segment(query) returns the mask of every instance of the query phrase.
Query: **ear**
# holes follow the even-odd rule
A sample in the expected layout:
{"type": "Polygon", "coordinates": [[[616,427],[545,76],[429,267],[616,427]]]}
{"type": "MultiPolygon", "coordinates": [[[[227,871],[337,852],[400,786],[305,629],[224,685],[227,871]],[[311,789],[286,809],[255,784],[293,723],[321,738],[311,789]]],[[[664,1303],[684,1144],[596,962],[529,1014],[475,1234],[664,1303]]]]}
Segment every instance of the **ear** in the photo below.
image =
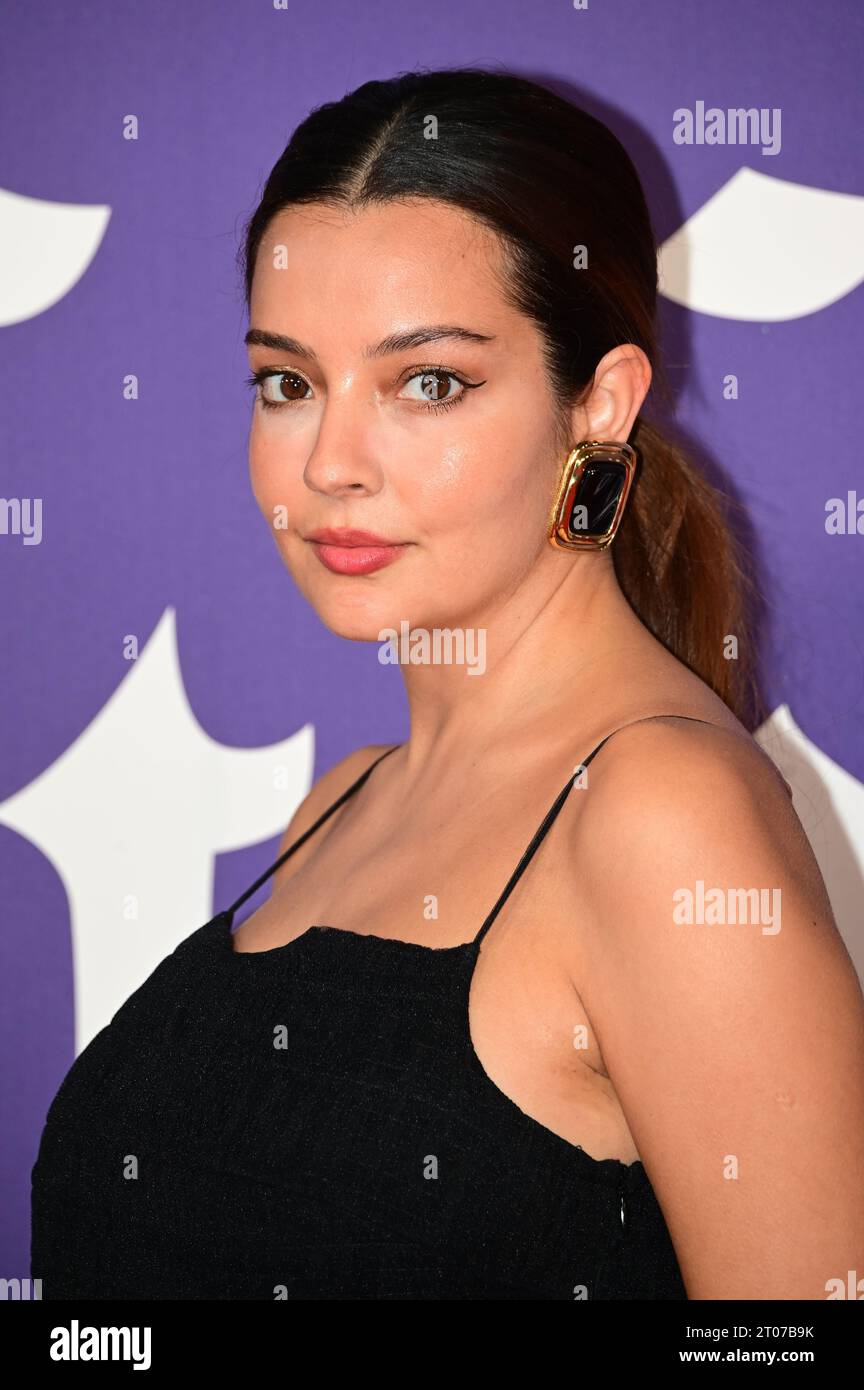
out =
{"type": "Polygon", "coordinates": [[[614,347],[598,363],[590,389],[571,414],[572,436],[573,443],[594,439],[627,442],[651,384],[652,370],[645,352],[633,343],[614,347]]]}

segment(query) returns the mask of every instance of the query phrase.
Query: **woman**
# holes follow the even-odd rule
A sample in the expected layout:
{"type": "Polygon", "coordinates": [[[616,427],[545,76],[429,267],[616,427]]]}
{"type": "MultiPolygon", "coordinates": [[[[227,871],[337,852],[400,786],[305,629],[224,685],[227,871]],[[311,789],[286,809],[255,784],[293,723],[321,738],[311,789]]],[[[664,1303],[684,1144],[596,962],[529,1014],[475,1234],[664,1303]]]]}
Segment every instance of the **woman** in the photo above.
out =
{"type": "Polygon", "coordinates": [[[632,163],[607,127],[544,88],[505,74],[461,69],[373,82],[314,112],[293,135],[246,230],[245,265],[255,403],[249,453],[254,494],[292,578],[331,631],[401,653],[412,728],[404,746],[363,748],[326,772],[296,812],[277,862],[228,909],[183,940],[77,1060],[52,1106],[34,1172],[33,1271],[48,1298],[821,1299],[829,1279],[863,1266],[864,1082],[862,996],[784,780],[744,727],[751,683],[744,582],[716,495],[641,413],[655,365],[656,252],[647,207],[632,163]],[[421,656],[458,634],[485,662],[404,660],[403,632],[421,656]],[[272,896],[231,934],[237,908],[271,876],[272,896]]]}

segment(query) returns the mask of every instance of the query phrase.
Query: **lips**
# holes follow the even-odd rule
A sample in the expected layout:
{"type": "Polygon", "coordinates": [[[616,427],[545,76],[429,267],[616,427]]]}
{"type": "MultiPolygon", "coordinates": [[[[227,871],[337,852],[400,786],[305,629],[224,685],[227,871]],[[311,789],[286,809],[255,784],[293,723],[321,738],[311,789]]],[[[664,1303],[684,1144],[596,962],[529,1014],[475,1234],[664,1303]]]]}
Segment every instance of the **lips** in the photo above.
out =
{"type": "Polygon", "coordinates": [[[320,542],[344,548],[360,546],[375,546],[379,547],[399,544],[386,537],[368,531],[352,528],[323,528],[312,532],[305,539],[320,542]]]}
{"type": "Polygon", "coordinates": [[[371,573],[392,563],[402,555],[407,547],[406,543],[394,542],[370,532],[351,528],[323,528],[309,534],[306,538],[320,561],[331,572],[347,575],[362,575],[371,573]]]}

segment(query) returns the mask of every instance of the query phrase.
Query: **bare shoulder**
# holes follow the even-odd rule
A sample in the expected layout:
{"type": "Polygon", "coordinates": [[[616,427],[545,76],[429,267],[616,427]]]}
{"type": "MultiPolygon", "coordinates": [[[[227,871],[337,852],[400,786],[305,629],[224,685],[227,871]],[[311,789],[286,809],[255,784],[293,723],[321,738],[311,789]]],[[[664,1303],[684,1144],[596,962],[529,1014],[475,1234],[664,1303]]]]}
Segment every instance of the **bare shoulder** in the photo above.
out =
{"type": "MultiPolygon", "coordinates": [[[[277,857],[281,856],[289,847],[312,827],[319,818],[374,762],[393,745],[368,745],[355,750],[337,762],[318,778],[293,815],[281,839],[277,857]]],[[[309,853],[313,852],[315,841],[314,836],[307,846],[302,846],[273,875],[273,892],[300,867],[309,853]]]]}
{"type": "Polygon", "coordinates": [[[565,876],[577,883],[585,997],[607,1070],[670,1229],[690,1299],[824,1299],[829,1279],[859,1265],[864,1244],[864,1216],[859,1195],[864,1173],[864,1003],[853,965],[834,921],[824,883],[783,781],[754,739],[730,729],[663,719],[628,727],[615,734],[592,761],[577,813],[568,819],[565,876]]]}
{"type": "MultiPolygon", "coordinates": [[[[579,813],[570,820],[571,850],[575,855],[607,826],[619,843],[626,840],[627,861],[633,853],[668,862],[691,849],[711,841],[724,843],[731,852],[745,852],[749,847],[782,856],[786,867],[822,905],[827,906],[821,874],[792,801],[792,790],[770,757],[741,725],[697,722],[666,716],[632,723],[615,732],[590,765],[579,813]]],[[[579,862],[590,873],[589,855],[579,862]]]]}

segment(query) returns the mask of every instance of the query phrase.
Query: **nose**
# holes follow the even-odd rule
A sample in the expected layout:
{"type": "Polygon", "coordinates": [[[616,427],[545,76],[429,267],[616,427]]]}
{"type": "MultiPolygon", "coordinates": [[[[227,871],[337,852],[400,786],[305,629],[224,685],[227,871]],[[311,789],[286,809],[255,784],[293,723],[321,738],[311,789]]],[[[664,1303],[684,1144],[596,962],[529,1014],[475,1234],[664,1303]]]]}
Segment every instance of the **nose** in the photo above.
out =
{"type": "Polygon", "coordinates": [[[331,395],[323,406],[317,435],[304,469],[304,481],[311,490],[334,496],[353,493],[374,494],[382,486],[382,470],[377,462],[373,442],[374,433],[372,417],[375,402],[363,401],[348,388],[338,394],[331,395]]]}

